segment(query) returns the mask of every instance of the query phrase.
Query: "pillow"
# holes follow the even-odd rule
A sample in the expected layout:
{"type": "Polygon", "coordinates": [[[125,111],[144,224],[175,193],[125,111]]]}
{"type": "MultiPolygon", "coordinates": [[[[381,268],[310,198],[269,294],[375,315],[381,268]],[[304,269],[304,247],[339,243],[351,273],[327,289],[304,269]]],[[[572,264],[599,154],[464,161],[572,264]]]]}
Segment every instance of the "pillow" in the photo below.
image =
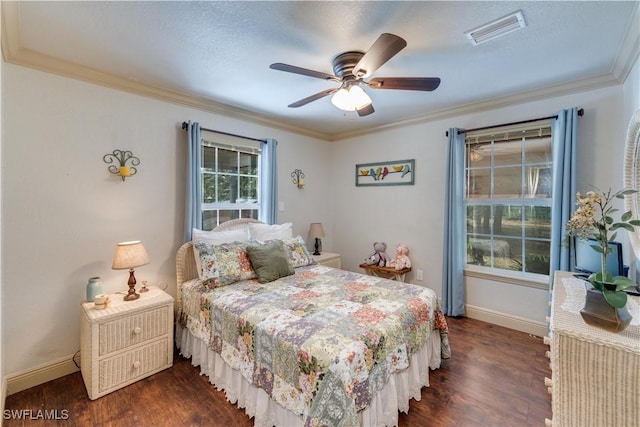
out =
{"type": "Polygon", "coordinates": [[[247,250],[251,263],[260,283],[265,283],[273,281],[279,278],[295,274],[293,267],[289,264],[285,250],[282,241],[275,240],[264,244],[252,244],[247,246],[247,250]]]}
{"type": "Polygon", "coordinates": [[[293,235],[292,223],[287,223],[279,225],[278,224],[272,225],[265,224],[249,223],[249,238],[261,242],[265,242],[269,240],[278,240],[291,239],[293,235]]]}
{"type": "Polygon", "coordinates": [[[198,270],[200,277],[207,288],[214,288],[219,286],[219,273],[217,266],[213,245],[205,241],[198,241],[194,243],[194,253],[201,266],[202,270],[198,270]]]}
{"type": "Polygon", "coordinates": [[[310,254],[302,237],[298,236],[294,238],[282,240],[289,264],[294,268],[310,265],[315,263],[315,261],[310,254]]]}
{"type": "MultiPolygon", "coordinates": [[[[194,228],[192,230],[192,242],[205,241],[215,245],[225,243],[248,241],[248,233],[247,229],[243,229],[222,231],[205,231],[194,228]]],[[[203,279],[202,267],[200,254],[194,249],[194,257],[199,278],[203,279]]]]}
{"type": "Polygon", "coordinates": [[[253,279],[257,277],[251,266],[246,250],[247,242],[222,243],[224,244],[216,245],[203,241],[197,241],[194,246],[198,253],[201,260],[203,285],[208,288],[213,288],[234,283],[241,280],[253,279]]]}
{"type": "Polygon", "coordinates": [[[231,284],[243,280],[255,279],[257,277],[256,273],[253,269],[246,250],[248,242],[236,242],[232,243],[225,243],[213,246],[217,267],[219,274],[220,286],[231,284]]]}

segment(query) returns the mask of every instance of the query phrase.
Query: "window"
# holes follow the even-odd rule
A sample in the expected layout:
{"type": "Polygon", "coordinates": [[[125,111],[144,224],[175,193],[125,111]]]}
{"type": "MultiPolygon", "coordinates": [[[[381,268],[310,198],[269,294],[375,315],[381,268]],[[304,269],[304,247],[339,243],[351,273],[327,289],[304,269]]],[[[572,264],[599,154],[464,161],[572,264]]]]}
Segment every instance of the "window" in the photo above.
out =
{"type": "Polygon", "coordinates": [[[258,219],[260,143],[230,136],[202,131],[202,175],[202,229],[211,230],[221,223],[231,219],[244,218],[258,219]]]}
{"type": "Polygon", "coordinates": [[[552,175],[551,129],[549,121],[544,121],[523,127],[497,128],[466,134],[465,185],[466,231],[466,263],[495,269],[548,275],[550,266],[552,175]]]}

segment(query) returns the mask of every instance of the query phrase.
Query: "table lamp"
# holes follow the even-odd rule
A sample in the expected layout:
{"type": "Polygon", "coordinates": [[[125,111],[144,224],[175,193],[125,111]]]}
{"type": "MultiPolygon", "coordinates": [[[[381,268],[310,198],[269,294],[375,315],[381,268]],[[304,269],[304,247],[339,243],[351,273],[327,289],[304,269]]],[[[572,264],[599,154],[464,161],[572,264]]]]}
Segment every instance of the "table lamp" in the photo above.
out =
{"type": "Polygon", "coordinates": [[[144,246],[141,241],[118,242],[112,266],[112,269],[116,270],[121,269],[129,269],[129,278],[128,283],[129,289],[127,294],[124,298],[125,301],[130,301],[138,299],[140,296],[135,290],[136,281],[133,268],[145,265],[149,263],[149,258],[144,246]]]}
{"type": "Polygon", "coordinates": [[[325,235],[322,224],[320,223],[311,223],[308,235],[308,239],[315,239],[315,243],[314,247],[315,251],[312,255],[320,255],[321,241],[321,237],[324,237],[325,235]]]}

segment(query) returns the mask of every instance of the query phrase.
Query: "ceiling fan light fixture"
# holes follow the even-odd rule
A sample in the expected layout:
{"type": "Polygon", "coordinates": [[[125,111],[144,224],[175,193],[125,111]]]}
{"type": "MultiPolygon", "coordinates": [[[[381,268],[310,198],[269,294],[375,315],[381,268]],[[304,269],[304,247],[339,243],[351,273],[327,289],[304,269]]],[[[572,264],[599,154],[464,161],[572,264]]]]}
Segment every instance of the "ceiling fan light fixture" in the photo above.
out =
{"type": "Polygon", "coordinates": [[[370,98],[360,86],[354,85],[347,88],[342,88],[333,95],[331,101],[336,107],[344,111],[354,111],[359,110],[371,104],[372,102],[370,98]]]}
{"type": "Polygon", "coordinates": [[[526,23],[522,11],[519,10],[510,14],[488,23],[466,32],[465,33],[473,45],[481,44],[526,27],[526,23]]]}

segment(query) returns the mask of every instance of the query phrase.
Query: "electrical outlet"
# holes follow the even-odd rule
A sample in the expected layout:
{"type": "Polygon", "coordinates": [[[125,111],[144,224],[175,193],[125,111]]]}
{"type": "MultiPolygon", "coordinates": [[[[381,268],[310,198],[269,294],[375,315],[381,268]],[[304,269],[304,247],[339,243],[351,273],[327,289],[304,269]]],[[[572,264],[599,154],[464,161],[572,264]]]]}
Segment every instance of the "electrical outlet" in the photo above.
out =
{"type": "Polygon", "coordinates": [[[423,270],[418,269],[416,273],[416,279],[419,280],[423,280],[423,270]]]}

